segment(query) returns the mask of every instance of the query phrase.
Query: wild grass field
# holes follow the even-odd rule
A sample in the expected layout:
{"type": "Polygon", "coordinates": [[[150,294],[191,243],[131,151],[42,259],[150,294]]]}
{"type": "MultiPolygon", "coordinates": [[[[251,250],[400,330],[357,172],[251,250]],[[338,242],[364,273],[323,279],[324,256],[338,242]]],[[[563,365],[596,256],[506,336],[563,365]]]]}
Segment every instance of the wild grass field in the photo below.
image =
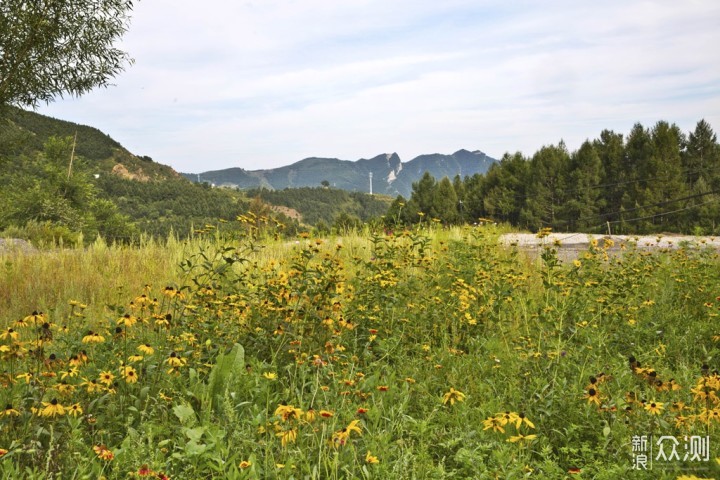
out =
{"type": "Polygon", "coordinates": [[[425,226],[410,230],[363,232],[328,238],[300,237],[295,241],[225,238],[212,232],[189,241],[145,242],[138,247],[109,246],[99,241],[89,247],[0,254],[0,383],[0,469],[3,478],[204,478],[311,479],[714,478],[720,476],[720,380],[717,355],[720,338],[720,260],[715,252],[693,246],[649,253],[623,244],[621,254],[608,255],[609,243],[594,243],[574,261],[560,262],[552,244],[535,260],[512,247],[499,247],[497,226],[444,229],[425,226]]]}

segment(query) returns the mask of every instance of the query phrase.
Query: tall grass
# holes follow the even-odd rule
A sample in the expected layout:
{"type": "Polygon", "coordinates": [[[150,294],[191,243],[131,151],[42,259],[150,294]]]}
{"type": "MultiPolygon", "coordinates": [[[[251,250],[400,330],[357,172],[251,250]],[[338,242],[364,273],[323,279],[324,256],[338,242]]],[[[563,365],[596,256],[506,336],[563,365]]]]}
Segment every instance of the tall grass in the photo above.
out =
{"type": "Polygon", "coordinates": [[[688,248],[650,254],[629,248],[620,256],[608,255],[605,247],[592,245],[575,261],[559,262],[551,245],[535,260],[512,248],[498,247],[496,227],[442,229],[429,225],[411,231],[355,230],[324,238],[272,239],[229,239],[214,233],[182,241],[146,241],[138,247],[117,247],[98,242],[84,249],[62,249],[2,256],[2,363],[0,409],[0,463],[3,478],[119,478],[168,475],[174,478],[565,478],[578,470],[582,478],[677,478],[681,472],[715,475],[720,415],[717,320],[720,309],[720,263],[714,253],[688,248]],[[649,472],[633,470],[630,442],[635,435],[710,436],[712,461],[680,461],[649,472]],[[80,312],[71,329],[61,319],[80,312]],[[56,403],[77,413],[56,413],[56,403]],[[89,304],[81,313],[71,299],[89,304]],[[29,315],[35,310],[50,313],[44,317],[29,315]]]}
{"type": "Polygon", "coordinates": [[[158,285],[179,282],[178,264],[193,246],[170,237],[166,242],[149,239],[143,240],[137,248],[118,245],[108,245],[101,239],[86,247],[75,247],[67,248],[57,247],[36,251],[21,251],[0,253],[0,263],[2,270],[0,277],[0,309],[3,321],[14,320],[28,315],[33,311],[53,312],[61,316],[67,315],[69,300],[76,300],[87,304],[91,312],[100,313],[105,305],[122,301],[140,291],[149,281],[158,285]]]}

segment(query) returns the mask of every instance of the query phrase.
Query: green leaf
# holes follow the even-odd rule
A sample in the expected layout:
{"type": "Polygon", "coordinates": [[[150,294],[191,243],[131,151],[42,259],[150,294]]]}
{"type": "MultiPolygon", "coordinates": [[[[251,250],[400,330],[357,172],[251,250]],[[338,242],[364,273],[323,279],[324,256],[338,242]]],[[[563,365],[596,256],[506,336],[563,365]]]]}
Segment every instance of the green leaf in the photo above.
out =
{"type": "Polygon", "coordinates": [[[201,427],[189,428],[183,428],[183,432],[188,438],[192,442],[199,443],[202,437],[205,432],[205,426],[199,426],[201,427]]]}
{"type": "Polygon", "coordinates": [[[218,397],[222,397],[227,384],[230,379],[240,374],[244,369],[244,349],[241,345],[236,343],[228,354],[218,356],[215,365],[210,372],[208,384],[208,392],[213,403],[218,397]]]}
{"type": "Polygon", "coordinates": [[[187,404],[179,404],[173,407],[173,412],[183,425],[189,425],[194,424],[197,420],[195,412],[191,406],[187,404]]]}
{"type": "Polygon", "coordinates": [[[188,455],[193,456],[202,454],[206,451],[207,447],[205,444],[199,444],[195,442],[191,441],[185,445],[185,451],[188,455]]]}

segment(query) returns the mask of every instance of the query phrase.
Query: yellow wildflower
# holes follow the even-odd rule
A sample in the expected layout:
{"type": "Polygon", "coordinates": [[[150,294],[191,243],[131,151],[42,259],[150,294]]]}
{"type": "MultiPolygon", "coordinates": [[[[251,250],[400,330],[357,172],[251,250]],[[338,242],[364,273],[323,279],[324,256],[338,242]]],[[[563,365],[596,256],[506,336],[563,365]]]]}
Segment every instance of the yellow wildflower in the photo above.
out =
{"type": "Polygon", "coordinates": [[[456,402],[463,402],[465,399],[465,394],[451,387],[449,392],[445,393],[443,397],[443,404],[447,404],[449,402],[452,406],[456,402]]]}

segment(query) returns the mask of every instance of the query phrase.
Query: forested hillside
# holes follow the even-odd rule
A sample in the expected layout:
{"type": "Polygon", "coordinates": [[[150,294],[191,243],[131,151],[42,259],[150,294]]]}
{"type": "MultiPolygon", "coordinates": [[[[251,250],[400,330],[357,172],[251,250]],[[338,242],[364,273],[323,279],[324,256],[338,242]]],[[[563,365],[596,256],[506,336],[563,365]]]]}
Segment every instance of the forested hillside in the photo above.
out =
{"type": "Polygon", "coordinates": [[[398,196],[386,217],[391,221],[413,223],[434,218],[446,224],[451,224],[487,218],[534,231],[548,227],[561,231],[632,233],[676,232],[714,235],[720,233],[720,149],[716,135],[708,123],[701,119],[692,132],[685,134],[675,125],[661,120],[649,129],[637,123],[626,136],[609,130],[602,131],[598,139],[585,141],[577,151],[569,152],[564,143],[544,147],[528,158],[519,153],[507,154],[485,174],[439,181],[428,175],[414,184],[410,200],[398,196]]]}
{"type": "Polygon", "coordinates": [[[147,156],[138,157],[128,151],[119,143],[95,128],[56,119],[12,107],[4,107],[0,112],[0,200],[0,230],[4,235],[31,239],[36,242],[75,242],[83,235],[85,241],[91,241],[99,235],[110,241],[131,242],[142,234],[165,236],[173,232],[182,238],[209,223],[215,224],[220,220],[234,220],[248,209],[249,203],[241,193],[210,188],[187,181],[169,167],[155,162],[147,156]]]}
{"type": "Polygon", "coordinates": [[[110,173],[115,166],[120,164],[129,172],[148,179],[179,178],[179,174],[168,166],[153,162],[150,157],[133,155],[114,139],[95,128],[49,117],[10,106],[3,106],[0,110],[0,156],[9,157],[32,157],[44,149],[46,142],[52,137],[64,138],[72,136],[74,143],[74,154],[89,161],[87,167],[91,173],[110,173]]]}
{"type": "Polygon", "coordinates": [[[386,213],[391,202],[391,197],[377,195],[373,196],[360,192],[350,192],[334,188],[320,187],[314,188],[304,187],[300,188],[279,190],[255,189],[246,191],[249,197],[258,197],[269,204],[287,207],[300,213],[302,217],[302,222],[320,228],[335,227],[341,229],[360,225],[374,218],[379,218],[386,213]]]}

